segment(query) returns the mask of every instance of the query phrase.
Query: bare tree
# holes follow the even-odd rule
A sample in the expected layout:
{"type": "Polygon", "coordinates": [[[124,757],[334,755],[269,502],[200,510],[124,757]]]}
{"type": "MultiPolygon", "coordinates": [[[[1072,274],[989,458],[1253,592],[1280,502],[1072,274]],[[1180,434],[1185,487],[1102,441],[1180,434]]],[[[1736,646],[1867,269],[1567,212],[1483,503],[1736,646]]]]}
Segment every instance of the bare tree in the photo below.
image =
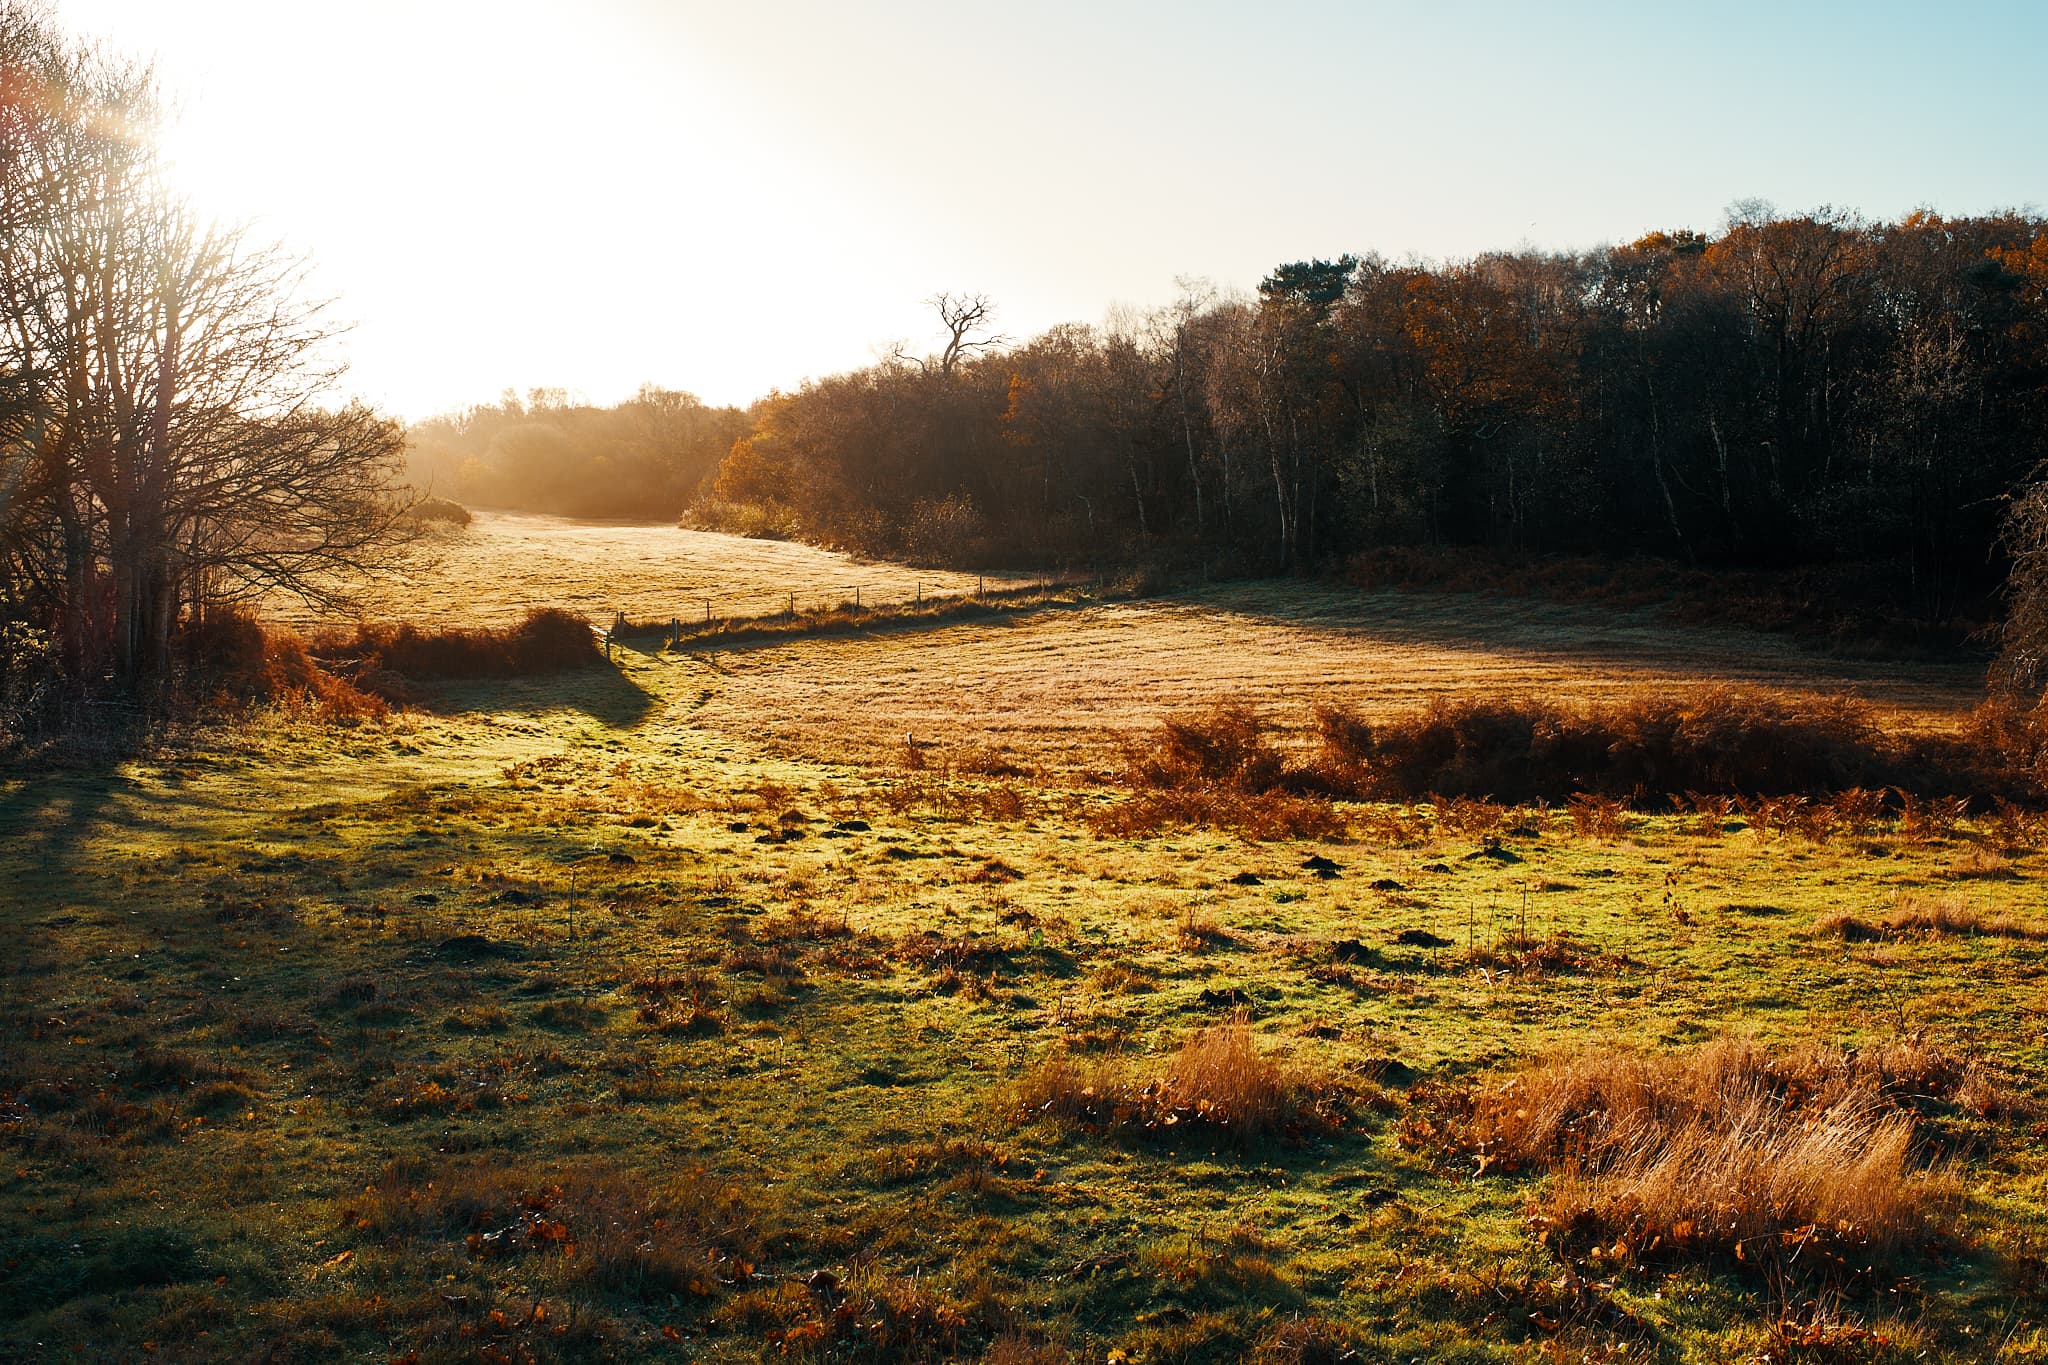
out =
{"type": "MultiPolygon", "coordinates": [[[[962,360],[974,353],[999,347],[1008,339],[999,332],[976,338],[970,334],[989,325],[994,320],[995,306],[984,293],[956,293],[946,290],[926,301],[937,313],[948,338],[935,365],[939,373],[950,378],[962,360]]],[[[927,370],[933,367],[930,361],[904,353],[899,347],[894,358],[927,370]]]]}
{"type": "Polygon", "coordinates": [[[398,533],[400,429],[360,407],[322,405],[338,374],[321,305],[306,299],[302,266],[281,252],[252,244],[243,233],[200,223],[163,185],[152,142],[157,102],[152,74],[55,39],[33,10],[0,0],[0,91],[21,92],[0,114],[0,372],[9,380],[0,419],[0,468],[14,489],[0,535],[10,605],[54,629],[70,679],[80,687],[108,672],[126,689],[138,689],[163,675],[175,622],[206,604],[278,589],[332,600],[349,574],[373,567],[398,533]]]}

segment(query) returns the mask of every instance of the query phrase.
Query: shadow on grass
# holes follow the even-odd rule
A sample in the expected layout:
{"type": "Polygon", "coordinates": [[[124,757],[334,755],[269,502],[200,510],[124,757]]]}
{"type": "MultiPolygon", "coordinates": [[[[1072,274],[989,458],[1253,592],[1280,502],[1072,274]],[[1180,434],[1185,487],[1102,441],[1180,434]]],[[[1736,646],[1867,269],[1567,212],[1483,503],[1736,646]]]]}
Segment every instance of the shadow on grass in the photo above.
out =
{"type": "Polygon", "coordinates": [[[1851,691],[1876,704],[1966,711],[1983,698],[1982,661],[1969,655],[1909,661],[1848,656],[1802,637],[1729,625],[1699,626],[1673,622],[1651,608],[1423,590],[1341,588],[1292,582],[1241,581],[1158,596],[1161,605],[1261,625],[1287,626],[1362,646],[1389,645],[1434,649],[1539,666],[1603,673],[1619,682],[1644,680],[1661,683],[1674,674],[1707,676],[1740,685],[1783,687],[1803,691],[1851,691]]]}
{"type": "Polygon", "coordinates": [[[24,870],[39,868],[46,871],[69,861],[100,821],[109,804],[128,785],[111,763],[103,767],[31,774],[14,790],[0,796],[0,845],[18,855],[24,870]]]}
{"type": "Polygon", "coordinates": [[[656,697],[615,667],[606,664],[540,677],[418,683],[418,705],[427,710],[447,714],[475,711],[517,711],[525,714],[574,709],[607,726],[624,729],[638,726],[655,709],[656,697]]]}

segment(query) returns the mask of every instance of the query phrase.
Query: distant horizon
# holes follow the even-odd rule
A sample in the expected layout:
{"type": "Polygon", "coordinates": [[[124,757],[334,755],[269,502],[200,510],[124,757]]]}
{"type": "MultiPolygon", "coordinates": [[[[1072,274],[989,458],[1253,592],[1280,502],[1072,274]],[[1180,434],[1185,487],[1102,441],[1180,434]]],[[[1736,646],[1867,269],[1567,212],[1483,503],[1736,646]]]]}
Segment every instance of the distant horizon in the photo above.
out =
{"type": "Polygon", "coordinates": [[[556,387],[607,404],[650,382],[731,407],[865,364],[902,341],[921,351],[932,331],[922,300],[945,289],[987,292],[1012,336],[1168,301],[1180,274],[1247,292],[1278,263],[1351,251],[1438,263],[1498,250],[1582,251],[1663,229],[1717,230],[1730,203],[1762,197],[1793,213],[1833,204],[1888,222],[1924,206],[1961,217],[2035,206],[2048,196],[2048,95],[2030,68],[2048,42],[2048,9],[1988,1],[1929,13],[1908,5],[1726,6],[1713,20],[1589,0],[1535,14],[1505,3],[1349,6],[1298,0],[1253,15],[1228,6],[1048,5],[1030,23],[899,0],[853,13],[809,0],[748,6],[601,0],[571,16],[532,0],[489,6],[457,0],[426,10],[375,0],[342,15],[226,0],[166,7],[137,0],[54,0],[60,24],[155,64],[178,118],[166,151],[199,206],[310,257],[315,287],[349,323],[347,390],[411,421],[459,412],[511,390],[556,387]]]}

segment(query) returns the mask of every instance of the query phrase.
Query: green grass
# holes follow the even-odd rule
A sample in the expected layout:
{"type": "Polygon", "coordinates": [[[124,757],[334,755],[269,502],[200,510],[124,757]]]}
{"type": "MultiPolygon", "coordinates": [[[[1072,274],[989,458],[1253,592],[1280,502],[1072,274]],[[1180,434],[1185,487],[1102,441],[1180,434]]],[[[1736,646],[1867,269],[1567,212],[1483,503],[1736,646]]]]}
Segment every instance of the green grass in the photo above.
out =
{"type": "Polygon", "coordinates": [[[824,1359],[1427,1360],[2048,1359],[2048,1162],[2039,1155],[2048,943],[2027,936],[1900,934],[1865,943],[1815,929],[1832,915],[1884,924],[1905,897],[1952,894],[1984,916],[2043,926],[2048,855],[1969,824],[1935,840],[1891,828],[1824,844],[1683,818],[1627,818],[1619,838],[1581,838],[1557,811],[1489,857],[1477,836],[1434,834],[1431,810],[1350,810],[1354,840],[1252,843],[1212,829],[1097,838],[1088,822],[1120,793],[800,762],[694,723],[705,674],[686,657],[626,653],[622,671],[443,689],[438,709],[351,731],[308,733],[256,719],[111,767],[1,775],[0,1356],[331,1359],[824,1359]],[[1674,1050],[1732,1031],[1773,1043],[1858,1046],[1915,1034],[1988,1061],[2023,1101],[2014,1114],[1942,1126],[1928,1155],[1957,1164],[1966,1198],[1954,1228],[1897,1272],[1787,1288],[1722,1262],[1603,1274],[1559,1260],[1528,1223],[1543,1177],[1487,1173],[1401,1136],[1433,1087],[1458,1086],[1547,1051],[1605,1041],[1674,1050]],[[1054,1049],[1155,1073],[1192,1033],[1243,1011],[1262,1050],[1346,1099],[1343,1122],[1245,1146],[1198,1133],[1093,1131],[1029,1113],[1022,1084],[1054,1049]],[[1986,845],[2005,860],[1997,877],[1958,875],[1986,845]]]}

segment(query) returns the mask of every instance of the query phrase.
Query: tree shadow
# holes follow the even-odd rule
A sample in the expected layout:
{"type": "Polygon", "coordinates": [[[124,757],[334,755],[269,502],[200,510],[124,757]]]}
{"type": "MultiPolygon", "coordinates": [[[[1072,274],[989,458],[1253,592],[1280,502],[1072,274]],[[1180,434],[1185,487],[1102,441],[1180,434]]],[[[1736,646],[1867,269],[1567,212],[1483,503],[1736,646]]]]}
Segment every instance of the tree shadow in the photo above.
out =
{"type": "Polygon", "coordinates": [[[71,871],[89,838],[111,826],[131,836],[156,835],[204,842],[221,819],[242,816],[249,810],[243,794],[230,787],[196,780],[220,773],[216,760],[202,753],[185,753],[149,760],[147,780],[140,780],[123,769],[137,754],[111,753],[88,760],[30,771],[0,769],[0,783],[11,777],[27,779],[13,792],[0,791],[0,849],[17,856],[20,869],[55,874],[71,871]]]}
{"type": "Polygon", "coordinates": [[[0,845],[16,855],[24,870],[50,870],[69,861],[125,784],[112,762],[104,767],[80,768],[33,774],[16,790],[0,796],[0,845]]]}
{"type": "Polygon", "coordinates": [[[634,728],[653,712],[658,698],[613,665],[593,666],[540,677],[437,682],[419,685],[419,706],[443,714],[483,711],[513,711],[530,714],[574,709],[611,728],[634,728]]]}

